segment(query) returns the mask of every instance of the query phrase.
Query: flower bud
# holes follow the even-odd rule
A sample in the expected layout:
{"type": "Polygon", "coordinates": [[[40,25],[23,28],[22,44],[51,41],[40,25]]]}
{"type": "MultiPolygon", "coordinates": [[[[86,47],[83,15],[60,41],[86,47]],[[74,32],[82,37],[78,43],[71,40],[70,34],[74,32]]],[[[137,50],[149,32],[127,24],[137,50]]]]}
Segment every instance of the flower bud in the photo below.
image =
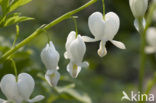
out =
{"type": "Polygon", "coordinates": [[[146,11],[148,6],[148,0],[129,0],[129,4],[132,12],[135,18],[144,17],[146,11]]]}

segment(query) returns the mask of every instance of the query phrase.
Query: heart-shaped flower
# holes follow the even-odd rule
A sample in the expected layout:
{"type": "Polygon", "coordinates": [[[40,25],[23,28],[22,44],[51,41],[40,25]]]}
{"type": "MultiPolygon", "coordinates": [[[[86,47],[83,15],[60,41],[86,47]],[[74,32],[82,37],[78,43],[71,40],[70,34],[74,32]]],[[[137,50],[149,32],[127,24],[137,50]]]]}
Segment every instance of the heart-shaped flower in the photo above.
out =
{"type": "Polygon", "coordinates": [[[39,95],[32,99],[30,99],[30,97],[34,89],[35,83],[33,79],[29,74],[25,73],[22,73],[18,75],[18,79],[16,82],[16,79],[14,75],[10,74],[5,75],[2,79],[0,83],[0,86],[1,90],[5,96],[6,96],[8,100],[6,100],[0,99],[1,102],[0,103],[21,103],[25,101],[25,102],[34,103],[32,102],[37,102],[45,98],[43,97],[45,96],[39,95]]]}
{"type": "Polygon", "coordinates": [[[83,60],[84,55],[86,51],[86,46],[81,36],[79,34],[76,38],[76,33],[75,31],[71,31],[68,36],[67,38],[66,45],[66,53],[65,51],[64,56],[66,59],[70,59],[70,63],[67,66],[67,70],[73,78],[76,78],[81,70],[82,67],[87,67],[89,65],[88,62],[82,62],[83,60]]]}
{"type": "Polygon", "coordinates": [[[55,48],[54,44],[53,44],[51,40],[50,43],[49,42],[43,50],[42,49],[41,55],[41,59],[45,66],[47,70],[46,75],[45,73],[45,78],[51,87],[52,86],[56,86],[59,80],[60,76],[59,72],[57,70],[59,69],[58,64],[60,56],[58,52],[55,48]]]}
{"type": "Polygon", "coordinates": [[[143,17],[144,16],[148,6],[148,0],[129,0],[129,4],[132,12],[135,18],[143,17]]]}
{"type": "Polygon", "coordinates": [[[100,44],[98,52],[99,56],[102,57],[106,55],[107,53],[106,47],[105,46],[107,41],[109,41],[116,46],[121,49],[125,49],[125,45],[121,42],[113,40],[114,37],[117,33],[119,29],[120,23],[120,21],[118,15],[113,12],[110,12],[105,15],[105,17],[104,19],[102,13],[98,12],[95,12],[89,17],[88,22],[89,28],[91,32],[94,36],[95,37],[94,39],[89,37],[85,36],[82,37],[85,42],[91,42],[100,41],[100,44]]]}
{"type": "Polygon", "coordinates": [[[149,47],[148,45],[145,49],[146,53],[155,53],[156,51],[156,28],[154,27],[150,27],[147,31],[146,38],[149,45],[149,47]]]}

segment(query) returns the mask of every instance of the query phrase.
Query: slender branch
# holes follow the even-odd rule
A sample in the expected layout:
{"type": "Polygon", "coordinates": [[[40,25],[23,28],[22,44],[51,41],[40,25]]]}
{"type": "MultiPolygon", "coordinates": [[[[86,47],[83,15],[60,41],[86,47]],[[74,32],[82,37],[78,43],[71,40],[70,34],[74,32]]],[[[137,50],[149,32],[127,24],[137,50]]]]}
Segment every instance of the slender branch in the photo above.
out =
{"type": "Polygon", "coordinates": [[[16,65],[14,60],[13,59],[9,59],[11,60],[14,71],[16,79],[17,82],[18,77],[16,65]]]}
{"type": "Polygon", "coordinates": [[[103,17],[105,21],[105,2],[106,1],[102,0],[103,10],[103,17]]]}
{"type": "Polygon", "coordinates": [[[98,0],[92,0],[82,6],[74,10],[67,13],[56,19],[48,24],[44,26],[42,26],[39,28],[28,37],[22,41],[13,48],[8,51],[3,55],[2,56],[0,59],[0,63],[4,62],[7,58],[13,54],[20,48],[27,44],[32,40],[38,35],[44,31],[49,29],[55,25],[68,18],[69,18],[74,14],[86,8],[96,2],[98,0]]]}
{"type": "Polygon", "coordinates": [[[75,16],[72,17],[75,27],[76,37],[78,36],[78,31],[77,22],[76,18],[79,18],[75,16]]]}
{"type": "Polygon", "coordinates": [[[19,35],[19,25],[17,23],[16,28],[16,36],[13,43],[12,48],[14,47],[16,42],[19,35]]]}

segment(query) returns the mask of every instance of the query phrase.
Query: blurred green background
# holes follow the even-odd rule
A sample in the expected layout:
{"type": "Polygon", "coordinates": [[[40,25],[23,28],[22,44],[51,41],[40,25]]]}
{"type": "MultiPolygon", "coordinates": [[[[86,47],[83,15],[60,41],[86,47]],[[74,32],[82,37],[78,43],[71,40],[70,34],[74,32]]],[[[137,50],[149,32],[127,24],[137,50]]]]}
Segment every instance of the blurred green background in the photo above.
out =
{"type": "MultiPolygon", "coordinates": [[[[99,42],[93,43],[86,43],[87,49],[84,59],[90,63],[90,67],[86,69],[84,68],[79,74],[78,78],[74,79],[71,78],[66,70],[66,66],[70,60],[66,60],[63,56],[65,49],[65,45],[66,39],[70,31],[74,30],[74,24],[72,19],[68,19],[60,23],[53,27],[48,31],[41,34],[37,37],[31,42],[27,45],[19,50],[14,56],[18,70],[18,73],[26,72],[31,74],[35,80],[36,84],[32,97],[33,97],[37,94],[43,94],[47,98],[39,103],[89,103],[121,103],[122,91],[126,91],[128,93],[133,90],[133,92],[137,90],[138,79],[139,57],[139,51],[140,37],[133,26],[133,22],[134,18],[130,10],[128,0],[105,0],[106,12],[112,11],[117,13],[120,18],[120,28],[118,33],[114,39],[121,41],[126,44],[127,50],[121,50],[117,48],[108,42],[107,45],[108,53],[105,57],[101,58],[97,55],[97,51],[99,46],[99,42]],[[43,49],[48,40],[48,36],[50,40],[52,40],[61,56],[59,64],[60,69],[59,71],[62,75],[61,79],[58,84],[58,87],[54,88],[50,87],[42,78],[45,74],[46,70],[44,66],[41,62],[40,55],[41,50],[43,49]]],[[[22,13],[22,15],[31,17],[36,19],[31,21],[27,21],[19,24],[20,28],[20,35],[17,41],[18,42],[29,36],[32,32],[42,24],[46,24],[55,19],[63,14],[80,6],[86,3],[89,0],[33,0],[30,3],[16,10],[22,13]]],[[[90,32],[88,26],[88,19],[89,15],[96,11],[102,11],[102,4],[101,0],[98,0],[98,2],[74,15],[80,17],[77,19],[78,25],[78,30],[79,34],[88,36],[93,37],[90,32]]],[[[15,25],[14,25],[0,29],[0,56],[11,47],[13,41],[16,33],[15,30],[15,25]]],[[[146,67],[146,72],[145,82],[153,77],[153,73],[156,69],[156,61],[155,56],[154,54],[148,55],[146,67]]],[[[14,73],[10,61],[6,61],[4,64],[0,64],[0,78],[6,74],[10,73],[14,73]]],[[[0,97],[5,98],[5,97],[0,91],[0,97]]]]}

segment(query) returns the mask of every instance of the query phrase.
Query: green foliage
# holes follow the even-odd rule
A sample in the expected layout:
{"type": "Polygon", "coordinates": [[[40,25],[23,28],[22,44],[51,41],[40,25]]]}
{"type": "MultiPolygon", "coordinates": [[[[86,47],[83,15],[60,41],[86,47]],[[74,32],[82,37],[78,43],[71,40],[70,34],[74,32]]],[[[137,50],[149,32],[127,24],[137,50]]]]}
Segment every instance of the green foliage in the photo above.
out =
{"type": "Polygon", "coordinates": [[[11,13],[20,7],[30,2],[32,0],[0,0],[0,5],[2,9],[2,12],[0,18],[0,27],[5,27],[15,24],[25,21],[30,20],[34,19],[33,18],[22,16],[21,17],[20,13],[11,13]]]}

